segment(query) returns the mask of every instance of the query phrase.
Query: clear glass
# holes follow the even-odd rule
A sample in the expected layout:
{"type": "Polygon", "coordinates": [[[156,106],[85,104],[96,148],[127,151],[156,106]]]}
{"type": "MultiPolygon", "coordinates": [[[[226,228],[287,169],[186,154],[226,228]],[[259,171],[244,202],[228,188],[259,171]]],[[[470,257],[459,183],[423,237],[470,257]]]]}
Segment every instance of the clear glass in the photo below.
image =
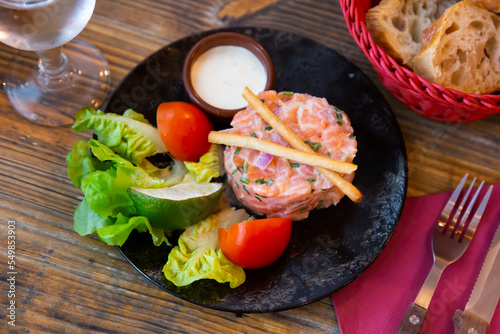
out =
{"type": "Polygon", "coordinates": [[[72,124],[77,110],[83,106],[101,107],[108,94],[110,86],[110,72],[108,64],[101,52],[91,44],[82,40],[74,39],[84,28],[92,16],[96,0],[0,0],[0,41],[17,49],[36,52],[19,52],[10,65],[3,84],[5,90],[14,108],[23,116],[39,124],[49,126],[62,126],[72,124]]]}

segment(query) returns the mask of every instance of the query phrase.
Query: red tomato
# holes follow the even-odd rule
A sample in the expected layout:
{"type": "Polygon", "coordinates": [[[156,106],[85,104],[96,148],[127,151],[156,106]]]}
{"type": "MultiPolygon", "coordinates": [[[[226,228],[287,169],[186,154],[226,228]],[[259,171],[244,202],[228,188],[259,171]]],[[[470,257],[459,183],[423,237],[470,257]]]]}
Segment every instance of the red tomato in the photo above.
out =
{"type": "Polygon", "coordinates": [[[241,267],[251,269],[262,268],[276,261],[286,248],[291,236],[292,224],[291,218],[271,218],[267,219],[254,220],[232,225],[228,228],[218,228],[218,236],[219,246],[228,260],[241,267]]]}
{"type": "Polygon", "coordinates": [[[161,138],[170,154],[177,159],[184,161],[192,161],[197,162],[201,156],[207,152],[211,145],[208,141],[208,133],[213,130],[213,126],[208,118],[200,109],[193,105],[185,102],[166,102],[159,105],[157,112],[157,125],[161,138]]]}

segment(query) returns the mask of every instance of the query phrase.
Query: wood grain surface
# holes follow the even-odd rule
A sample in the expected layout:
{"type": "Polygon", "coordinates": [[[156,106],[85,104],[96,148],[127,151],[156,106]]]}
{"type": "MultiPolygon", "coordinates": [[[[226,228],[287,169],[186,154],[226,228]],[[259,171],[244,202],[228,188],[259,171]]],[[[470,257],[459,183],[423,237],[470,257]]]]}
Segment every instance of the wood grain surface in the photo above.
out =
{"type": "MultiPolygon", "coordinates": [[[[0,332],[21,333],[340,333],[330,297],[296,309],[276,313],[236,315],[203,308],[176,298],[149,283],[125,261],[115,248],[107,246],[92,237],[80,237],[72,229],[72,213],[82,197],[81,191],[72,185],[67,176],[65,158],[76,140],[90,138],[90,133],[76,134],[69,128],[46,128],[29,122],[14,111],[5,93],[0,92],[0,261],[0,332]],[[16,327],[7,326],[8,287],[7,242],[8,221],[16,221],[16,327]]],[[[401,126],[407,149],[409,165],[409,196],[418,196],[451,190],[467,171],[489,183],[500,182],[500,115],[494,115],[482,120],[463,124],[440,123],[420,116],[394,98],[380,83],[374,71],[349,34],[337,0],[322,1],[306,0],[267,1],[267,5],[248,15],[230,14],[229,0],[98,0],[93,17],[79,37],[91,42],[103,52],[111,67],[113,88],[140,61],[162,46],[196,32],[224,26],[259,26],[284,30],[311,38],[340,52],[368,75],[386,96],[401,126]],[[218,14],[223,7],[226,11],[222,17],[218,14]]],[[[4,78],[11,59],[19,51],[0,44],[0,79],[4,78]]]]}

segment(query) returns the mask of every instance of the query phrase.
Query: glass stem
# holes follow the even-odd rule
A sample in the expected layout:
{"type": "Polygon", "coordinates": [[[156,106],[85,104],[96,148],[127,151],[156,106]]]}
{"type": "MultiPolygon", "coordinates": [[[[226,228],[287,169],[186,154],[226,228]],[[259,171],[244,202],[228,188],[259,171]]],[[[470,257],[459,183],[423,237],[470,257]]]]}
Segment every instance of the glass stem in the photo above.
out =
{"type": "Polygon", "coordinates": [[[36,52],[40,58],[38,64],[38,68],[35,74],[35,82],[43,91],[55,91],[71,87],[74,77],[73,72],[68,63],[68,60],[65,54],[61,52],[61,46],[56,48],[42,51],[36,51],[36,52]]]}

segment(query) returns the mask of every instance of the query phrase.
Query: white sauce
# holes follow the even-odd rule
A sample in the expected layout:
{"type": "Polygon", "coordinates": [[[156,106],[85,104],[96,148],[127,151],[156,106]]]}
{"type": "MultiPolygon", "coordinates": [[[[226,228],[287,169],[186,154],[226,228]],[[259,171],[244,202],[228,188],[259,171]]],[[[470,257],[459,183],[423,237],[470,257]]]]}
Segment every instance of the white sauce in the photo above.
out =
{"type": "Polygon", "coordinates": [[[243,91],[246,85],[250,90],[256,93],[264,91],[267,79],[267,75],[264,66],[254,54],[245,48],[237,46],[217,46],[203,53],[194,63],[191,70],[191,79],[194,89],[203,100],[213,106],[223,109],[236,109],[245,107],[248,104],[242,96],[243,91]]]}

